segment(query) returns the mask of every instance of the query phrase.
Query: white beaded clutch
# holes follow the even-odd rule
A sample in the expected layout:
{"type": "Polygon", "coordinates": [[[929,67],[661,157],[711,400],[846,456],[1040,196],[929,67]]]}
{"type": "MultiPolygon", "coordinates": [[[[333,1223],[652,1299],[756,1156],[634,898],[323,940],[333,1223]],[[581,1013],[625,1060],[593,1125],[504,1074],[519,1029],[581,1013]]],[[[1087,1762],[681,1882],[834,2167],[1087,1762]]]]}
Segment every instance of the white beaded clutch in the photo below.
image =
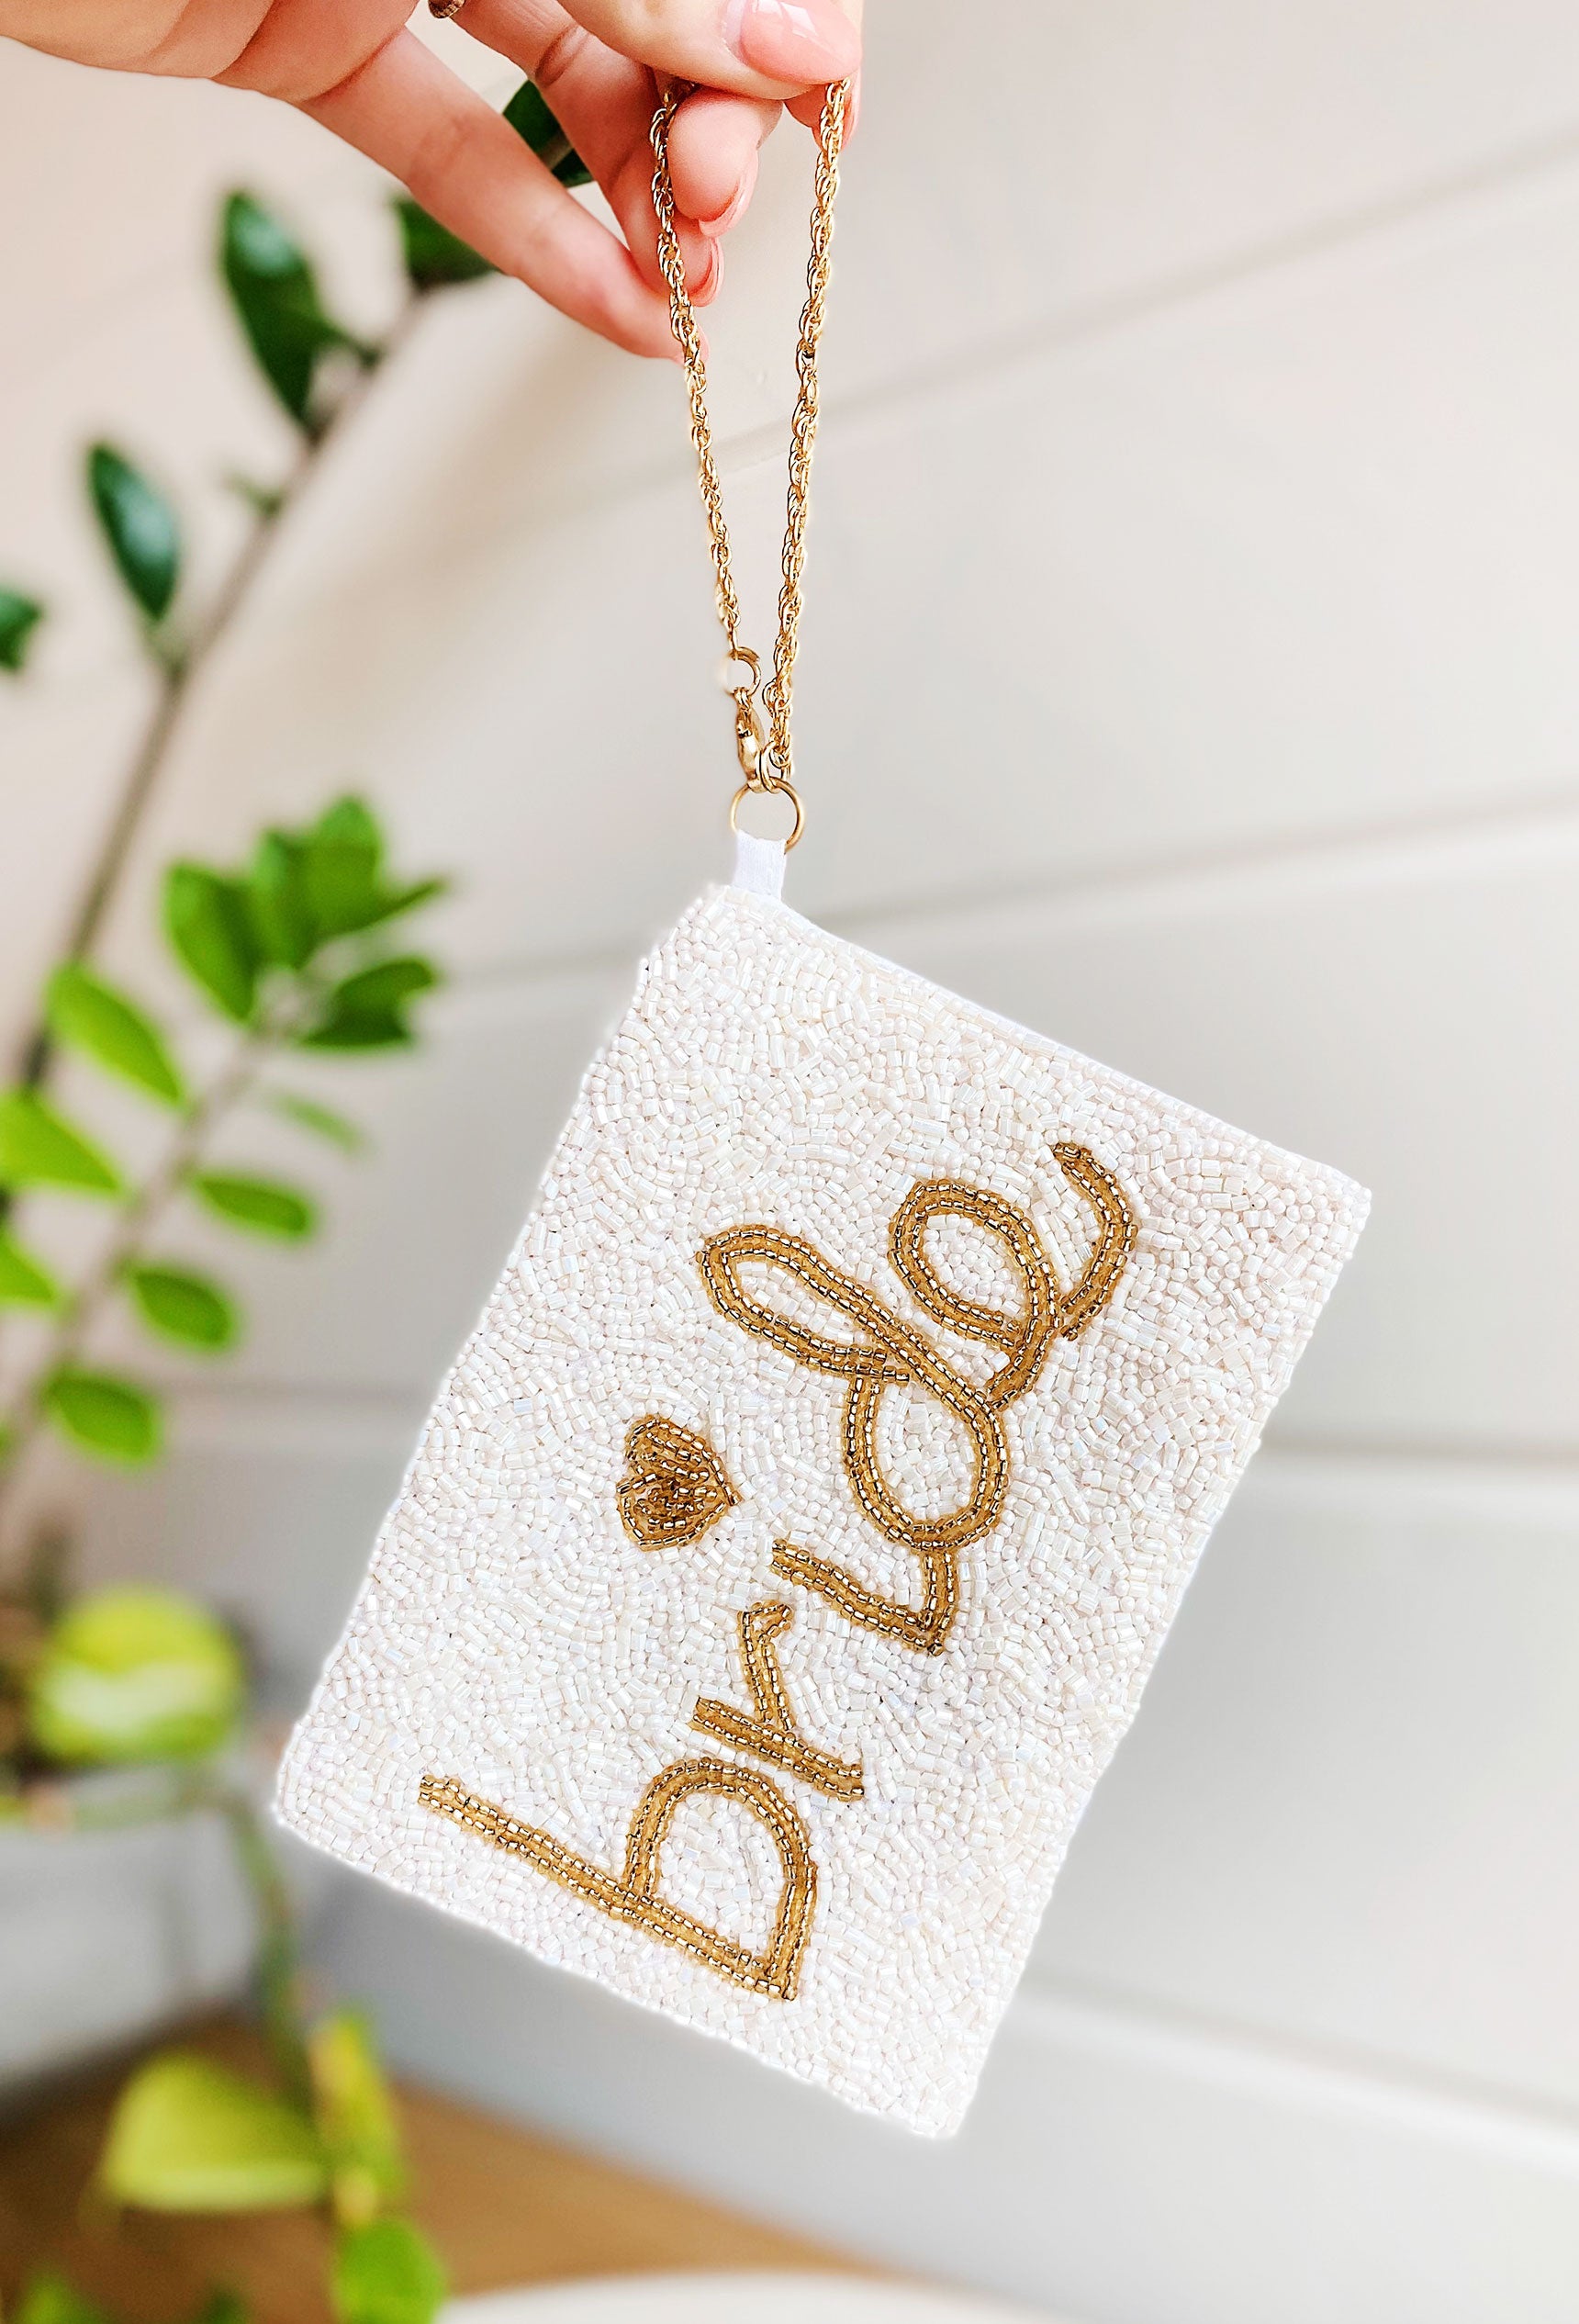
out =
{"type": "Polygon", "coordinates": [[[1368,1198],[1347,1178],[1249,1137],[824,933],[766,893],[732,886],[700,902],[645,965],[631,1008],[589,1072],[517,1249],[439,1398],[349,1622],[286,1757],[279,1813],[300,1836],[393,1884],[919,2132],[958,2126],[1083,1804],[1128,1723],[1190,1573],[1361,1228],[1368,1198]]]}

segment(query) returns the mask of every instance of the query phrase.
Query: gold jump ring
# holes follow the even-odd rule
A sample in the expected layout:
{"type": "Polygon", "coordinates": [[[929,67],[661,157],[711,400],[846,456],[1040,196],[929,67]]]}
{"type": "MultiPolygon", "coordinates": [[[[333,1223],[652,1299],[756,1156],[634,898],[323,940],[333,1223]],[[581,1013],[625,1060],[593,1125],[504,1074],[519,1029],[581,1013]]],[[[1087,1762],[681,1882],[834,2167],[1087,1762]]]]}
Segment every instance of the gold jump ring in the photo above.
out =
{"type": "Polygon", "coordinates": [[[797,845],[801,836],[804,824],[804,812],[799,793],[791,782],[780,780],[770,784],[743,782],[734,795],[728,814],[731,831],[739,835],[738,811],[743,801],[753,793],[763,796],[780,795],[789,797],[795,819],[790,831],[783,844],[787,853],[797,845]]]}

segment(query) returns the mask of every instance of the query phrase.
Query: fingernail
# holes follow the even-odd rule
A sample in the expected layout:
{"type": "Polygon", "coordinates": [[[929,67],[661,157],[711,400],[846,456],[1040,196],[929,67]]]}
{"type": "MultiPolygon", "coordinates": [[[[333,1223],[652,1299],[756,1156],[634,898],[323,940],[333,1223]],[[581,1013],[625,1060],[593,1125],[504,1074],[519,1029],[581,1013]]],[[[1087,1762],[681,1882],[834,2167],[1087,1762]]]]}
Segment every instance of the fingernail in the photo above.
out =
{"type": "Polygon", "coordinates": [[[703,253],[687,260],[687,291],[692,306],[699,307],[710,301],[716,293],[722,276],[722,254],[718,245],[711,241],[704,245],[703,253]]]}
{"type": "Polygon", "coordinates": [[[756,185],[758,174],[758,159],[756,152],[753,151],[748,159],[734,195],[723,211],[714,218],[698,220],[702,232],[711,238],[723,238],[734,225],[746,208],[756,185]]]}
{"type": "Polygon", "coordinates": [[[861,49],[856,28],[834,0],[729,0],[722,23],[725,40],[745,65],[768,79],[800,88],[843,77],[856,69],[861,49]]]}

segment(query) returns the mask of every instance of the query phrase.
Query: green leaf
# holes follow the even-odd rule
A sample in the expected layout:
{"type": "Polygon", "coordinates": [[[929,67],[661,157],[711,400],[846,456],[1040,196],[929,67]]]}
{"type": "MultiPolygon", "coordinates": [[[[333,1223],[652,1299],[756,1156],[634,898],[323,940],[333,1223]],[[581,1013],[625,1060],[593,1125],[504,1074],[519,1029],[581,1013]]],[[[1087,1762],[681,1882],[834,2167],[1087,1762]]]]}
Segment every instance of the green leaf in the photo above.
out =
{"type": "Polygon", "coordinates": [[[382,831],[372,811],[364,801],[353,794],[347,794],[333,803],[319,818],[310,836],[318,840],[353,845],[371,849],[376,861],[384,847],[382,831]]]}
{"type": "Polygon", "coordinates": [[[349,796],[336,803],[306,836],[304,844],[304,877],[314,925],[320,941],[360,930],[381,915],[383,894],[379,877],[383,848],[383,835],[364,803],[349,796]]]}
{"type": "Polygon", "coordinates": [[[368,927],[385,923],[447,893],[450,882],[442,877],[432,877],[411,884],[403,889],[386,889],[381,891],[377,912],[363,925],[368,927]]]}
{"type": "Polygon", "coordinates": [[[434,2251],[418,2229],[405,2218],[387,2217],[342,2230],[336,2246],[331,2280],[331,2298],[338,2324],[431,2324],[447,2292],[444,2273],[434,2251]]]}
{"type": "Polygon", "coordinates": [[[0,1095],[0,1184],[11,1186],[54,1185],[97,1195],[114,1196],[121,1192],[121,1179],[109,1160],[31,1090],[17,1089],[0,1095]]]}
{"type": "Polygon", "coordinates": [[[181,539],[175,512],[157,488],[114,447],[102,442],[90,448],[87,465],[88,483],[95,511],[120,578],[145,615],[154,623],[162,620],[173,601],[180,574],[181,539]]]}
{"type": "Polygon", "coordinates": [[[4,1227],[0,1225],[0,1306],[54,1307],[59,1300],[59,1288],[47,1271],[22,1248],[4,1227]]]}
{"type": "Polygon", "coordinates": [[[13,2324],[110,2324],[105,2311],[78,2294],[63,2277],[50,2270],[32,2276],[21,2294],[13,2324]]]}
{"type": "Polygon", "coordinates": [[[347,979],[329,994],[321,1019],[301,1039],[299,1046],[333,1050],[362,1050],[409,1043],[413,1036],[402,1012],[404,1004],[418,994],[436,986],[440,979],[431,963],[414,956],[381,962],[347,979]]]}
{"type": "Polygon", "coordinates": [[[186,1099],[184,1084],[161,1033],[136,1005],[76,962],[63,964],[50,980],[46,997],[47,1022],[57,1039],[89,1055],[99,1064],[132,1082],[168,1106],[180,1106],[186,1099]]]}
{"type": "Polygon", "coordinates": [[[316,2124],[329,2161],[336,2216],[344,2226],[363,2225],[375,2217],[405,2192],[406,2174],[393,2099],[382,2072],[368,2022],[354,2011],[340,2011],[317,2025],[309,2038],[308,2055],[316,2124]]]}
{"type": "Polygon", "coordinates": [[[442,877],[433,877],[399,888],[377,887],[366,893],[356,907],[353,926],[341,927],[339,933],[362,933],[407,913],[448,892],[449,882],[442,877]]]}
{"type": "Polygon", "coordinates": [[[275,1112],[352,1153],[362,1151],[366,1145],[365,1134],[354,1123],[314,1100],[288,1092],[270,1092],[264,1100],[275,1112]]]}
{"type": "Polygon", "coordinates": [[[207,1608],[175,1591],[149,1586],[125,1586],[91,1592],[73,1600],[50,1631],[28,1680],[27,1709],[30,1736],[40,1750],[65,1766],[104,1766],[207,1757],[228,1739],[245,1704],[245,1672],[234,1638],[207,1608]]]}
{"type": "Polygon", "coordinates": [[[592,174],[573,149],[540,90],[530,79],[518,90],[504,109],[504,118],[564,185],[573,188],[592,183],[592,174]]]}
{"type": "Polygon", "coordinates": [[[352,1015],[398,1006],[416,994],[435,988],[441,980],[431,962],[417,956],[404,956],[380,962],[344,980],[330,995],[331,1005],[352,1015]]]}
{"type": "Polygon", "coordinates": [[[33,631],[43,617],[44,608],[39,602],[7,588],[0,587],[0,669],[18,674],[25,666],[33,631]]]}
{"type": "Polygon", "coordinates": [[[341,1052],[362,1052],[410,1046],[414,1038],[411,1027],[397,1010],[364,1011],[354,1016],[332,1015],[326,1016],[313,1030],[298,1038],[297,1047],[341,1052]]]}
{"type": "MultiPolygon", "coordinates": [[[[375,818],[364,801],[349,796],[337,801],[311,828],[298,835],[270,834],[278,849],[295,850],[297,924],[297,950],[299,956],[303,922],[310,924],[313,947],[377,926],[424,903],[442,890],[443,881],[431,879],[401,887],[386,885],[383,874],[384,836],[375,818]]],[[[283,859],[271,871],[275,881],[285,878],[283,859]]]]}
{"type": "Polygon", "coordinates": [[[197,1195],[221,1218],[252,1230],[286,1240],[299,1240],[312,1234],[317,1223],[316,1207],[308,1197],[287,1187],[254,1177],[228,1173],[207,1173],[195,1174],[190,1183],[197,1195]]]}
{"type": "Polygon", "coordinates": [[[241,1319],[228,1297],[212,1282],[185,1271],[148,1264],[128,1267],[127,1284],[143,1321],[158,1334],[192,1348],[216,1353],[231,1347],[238,1335],[241,1319]]]}
{"type": "Polygon", "coordinates": [[[266,959],[294,970],[303,967],[316,947],[318,935],[306,878],[306,852],[300,843],[283,832],[270,831],[258,842],[249,877],[249,891],[254,924],[266,959]]]}
{"type": "Polygon", "coordinates": [[[100,2164],[99,2185],[114,2200],[158,2211],[210,2213],[246,2212],[309,2206],[321,2199],[328,2184],[324,2159],[311,2124],[285,2100],[207,2059],[178,2051],[157,2056],[132,2077],[120,2094],[100,2164]]]}
{"type": "Polygon", "coordinates": [[[162,1443],[162,1413],[157,1400],[135,1384],[111,1375],[71,1368],[58,1372],[43,1389],[42,1409],[57,1429],[81,1450],[105,1461],[126,1466],[144,1466],[159,1457],[162,1443]]]}
{"type": "Polygon", "coordinates": [[[327,350],[344,347],[368,365],[376,354],[333,320],[323,307],[315,275],[302,249],[277,218],[244,191],[230,195],[221,212],[219,255],[221,274],[250,348],[276,396],[291,418],[308,433],[313,432],[313,390],[319,360],[327,350]]]}
{"type": "Polygon", "coordinates": [[[399,226],[403,257],[407,276],[413,288],[420,294],[477,279],[497,271],[488,262],[409,196],[400,196],[393,203],[399,226]]]}
{"type": "Polygon", "coordinates": [[[184,966],[227,1016],[238,1023],[248,1023],[254,1010],[260,955],[246,890],[238,882],[193,863],[175,863],[166,872],[163,900],[164,923],[168,937],[184,966]]]}

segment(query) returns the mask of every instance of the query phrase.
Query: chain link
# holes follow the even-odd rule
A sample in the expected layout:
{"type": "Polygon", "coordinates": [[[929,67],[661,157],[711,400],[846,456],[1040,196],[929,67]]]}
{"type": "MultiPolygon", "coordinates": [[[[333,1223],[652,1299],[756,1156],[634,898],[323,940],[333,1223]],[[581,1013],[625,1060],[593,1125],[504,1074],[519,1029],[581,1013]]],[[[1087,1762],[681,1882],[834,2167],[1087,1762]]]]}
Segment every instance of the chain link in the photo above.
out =
{"type": "Polygon", "coordinates": [[[706,366],[679,245],[667,153],[668,130],[685,89],[669,87],[654,116],[651,135],[655,162],[653,190],[660,264],[669,291],[672,329],[684,361],[690,410],[690,439],[695,452],[713,567],[715,604],[731,659],[750,679],[729,689],[734,703],[736,747],[746,790],[787,794],[797,818],[788,846],[796,843],[802,825],[802,808],[794,784],[790,734],[793,674],[799,642],[811,466],[818,421],[818,355],[830,275],[833,224],[849,82],[829,85],[820,125],[805,300],[796,353],[797,393],[791,424],[778,632],[771,672],[764,683],[759,657],[739,638],[741,615],[708,408],[706,366]]]}

